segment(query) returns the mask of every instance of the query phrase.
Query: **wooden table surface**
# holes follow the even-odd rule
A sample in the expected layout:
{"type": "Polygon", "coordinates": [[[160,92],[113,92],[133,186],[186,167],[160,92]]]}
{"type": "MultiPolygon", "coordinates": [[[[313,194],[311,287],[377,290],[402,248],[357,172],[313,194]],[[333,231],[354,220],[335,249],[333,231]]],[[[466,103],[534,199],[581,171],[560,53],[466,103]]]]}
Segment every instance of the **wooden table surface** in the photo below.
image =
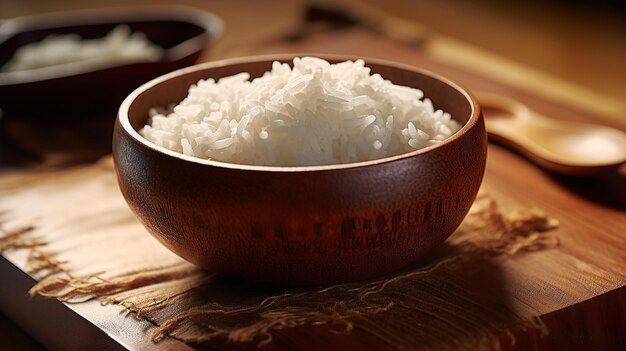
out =
{"type": "MultiPolygon", "coordinates": [[[[596,286],[599,282],[578,277],[576,271],[569,272],[572,276],[557,276],[553,280],[568,282],[561,284],[563,291],[553,292],[562,308],[554,309],[546,308],[540,315],[551,334],[542,337],[536,330],[516,331],[517,343],[513,346],[503,344],[503,348],[528,349],[626,349],[626,240],[626,169],[598,176],[576,178],[554,175],[539,169],[519,155],[495,144],[490,144],[485,181],[504,205],[540,207],[561,222],[557,234],[561,244],[557,250],[580,261],[580,271],[595,270],[603,277],[611,277],[611,282],[602,282],[608,289],[589,288],[586,293],[585,285],[596,286]]],[[[388,59],[424,67],[447,76],[473,90],[496,92],[512,97],[547,115],[562,119],[603,123],[626,131],[626,118],[617,118],[573,104],[567,104],[517,84],[507,84],[506,78],[498,80],[467,68],[434,58],[428,51],[428,46],[392,39],[369,27],[358,25],[339,24],[335,21],[321,26],[309,26],[304,32],[294,26],[299,35],[271,37],[262,45],[239,47],[230,51],[224,51],[223,56],[288,52],[310,52],[348,54],[388,59]]],[[[317,327],[296,327],[276,331],[276,341],[265,349],[312,348],[325,345],[321,340],[330,340],[339,345],[376,349],[385,345],[376,344],[376,340],[356,333],[351,337],[363,337],[368,343],[356,343],[336,337],[317,327]]],[[[5,334],[0,334],[0,349],[37,347],[29,338],[11,338],[5,334]]],[[[15,159],[16,151],[5,146],[0,151],[6,167],[8,159],[15,159]]],[[[0,326],[5,324],[12,328],[11,322],[0,317],[0,326]]],[[[101,154],[104,150],[95,150],[95,154],[101,154]]],[[[536,84],[547,84],[544,80],[536,84]]]]}

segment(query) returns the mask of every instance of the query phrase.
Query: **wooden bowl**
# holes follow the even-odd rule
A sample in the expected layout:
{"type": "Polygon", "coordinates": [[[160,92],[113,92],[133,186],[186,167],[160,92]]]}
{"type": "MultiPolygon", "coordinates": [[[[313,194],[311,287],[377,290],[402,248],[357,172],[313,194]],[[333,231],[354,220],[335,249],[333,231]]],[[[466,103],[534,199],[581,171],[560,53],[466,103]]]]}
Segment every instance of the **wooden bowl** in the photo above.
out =
{"type": "MultiPolygon", "coordinates": [[[[218,78],[246,71],[254,78],[271,69],[272,60],[291,62],[294,56],[265,56],[215,62],[182,69],[153,80],[134,91],[121,105],[114,131],[113,152],[120,189],[130,207],[149,231],[176,254],[207,269],[242,279],[299,285],[326,284],[363,279],[395,270],[414,261],[441,243],[458,227],[470,208],[482,181],[486,158],[486,135],[483,118],[476,100],[464,89],[444,78],[418,68],[389,62],[366,59],[366,65],[392,82],[422,89],[436,107],[446,110],[463,125],[462,129],[439,145],[393,157],[358,163],[300,167],[251,166],[197,159],[149,143],[138,132],[147,122],[149,108],[156,106],[164,107],[182,100],[191,84],[208,77],[218,78]]],[[[337,62],[355,58],[323,55],[328,61],[337,62]]]]}
{"type": "Polygon", "coordinates": [[[79,34],[83,39],[102,38],[119,24],[126,24],[134,32],[138,31],[144,33],[148,39],[165,50],[162,58],[156,61],[139,61],[109,64],[75,63],[14,72],[0,72],[0,107],[5,118],[53,123],[69,120],[88,120],[97,116],[108,116],[112,123],[121,102],[128,94],[145,82],[168,72],[194,64],[210,41],[220,36],[222,31],[222,21],[212,14],[198,9],[176,6],[151,6],[143,6],[62,12],[21,17],[5,20],[0,27],[0,67],[9,61],[19,47],[30,43],[37,42],[52,34],[79,34]]]}

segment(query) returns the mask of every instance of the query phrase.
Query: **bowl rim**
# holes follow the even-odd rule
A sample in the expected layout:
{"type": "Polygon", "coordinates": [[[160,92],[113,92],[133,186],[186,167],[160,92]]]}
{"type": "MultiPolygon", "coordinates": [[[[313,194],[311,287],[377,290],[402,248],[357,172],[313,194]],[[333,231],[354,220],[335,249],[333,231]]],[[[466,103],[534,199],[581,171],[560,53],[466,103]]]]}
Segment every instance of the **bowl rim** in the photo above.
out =
{"type": "Polygon", "coordinates": [[[205,40],[207,36],[213,40],[221,37],[224,31],[224,24],[221,18],[214,14],[201,8],[181,5],[131,5],[89,9],[81,9],[28,15],[10,18],[0,23],[0,45],[16,35],[25,31],[53,29],[85,25],[102,25],[106,24],[117,25],[128,22],[168,20],[186,22],[204,28],[204,32],[163,51],[163,57],[156,60],[127,60],[108,64],[100,62],[96,63],[88,61],[63,64],[19,71],[0,72],[0,86],[5,86],[30,83],[71,77],[134,64],[172,62],[205,48],[205,40]]]}
{"type": "Polygon", "coordinates": [[[469,130],[474,128],[481,119],[481,110],[478,101],[469,91],[458,84],[438,74],[422,68],[406,64],[383,59],[346,55],[306,53],[296,53],[294,54],[274,54],[250,56],[218,60],[194,65],[173,71],[145,83],[136,89],[126,97],[120,106],[116,121],[121,126],[122,132],[127,134],[136,143],[155,152],[196,164],[236,170],[292,173],[297,172],[309,172],[338,170],[367,167],[409,159],[449,145],[466,134],[469,130]],[[400,154],[372,160],[338,164],[303,166],[272,166],[241,164],[200,158],[183,154],[157,145],[149,141],[139,134],[130,123],[128,112],[135,99],[143,93],[167,80],[190,73],[229,65],[276,60],[283,61],[292,60],[297,57],[305,57],[312,56],[324,59],[341,61],[361,59],[365,61],[366,66],[370,63],[411,71],[437,79],[450,86],[463,95],[470,102],[471,112],[466,123],[455,133],[441,142],[424,148],[400,154]]]}

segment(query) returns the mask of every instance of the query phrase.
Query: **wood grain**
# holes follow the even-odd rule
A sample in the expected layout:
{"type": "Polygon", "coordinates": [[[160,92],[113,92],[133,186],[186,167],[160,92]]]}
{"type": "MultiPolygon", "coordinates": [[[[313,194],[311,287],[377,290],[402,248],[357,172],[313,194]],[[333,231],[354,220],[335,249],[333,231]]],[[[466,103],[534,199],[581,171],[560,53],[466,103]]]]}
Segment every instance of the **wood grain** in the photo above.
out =
{"type": "MultiPolygon", "coordinates": [[[[527,308],[537,313],[550,332],[547,336],[536,330],[513,330],[516,340],[515,345],[510,344],[508,335],[501,335],[501,347],[506,350],[570,349],[575,350],[601,349],[618,350],[624,349],[626,344],[626,256],[623,251],[626,246],[626,181],[624,170],[596,177],[571,178],[552,175],[536,168],[522,157],[498,145],[490,145],[485,180],[502,206],[540,207],[561,221],[561,226],[557,233],[560,243],[559,248],[546,255],[539,253],[497,267],[504,293],[515,293],[520,297],[513,301],[520,308],[527,308]],[[519,265],[524,274],[511,274],[511,266],[519,265]]],[[[459,81],[470,88],[500,93],[513,97],[547,115],[565,119],[592,122],[602,120],[598,116],[546,100],[527,91],[523,91],[429,59],[413,47],[389,41],[364,30],[349,30],[340,32],[320,33],[296,42],[250,48],[250,53],[295,52],[317,52],[338,53],[385,58],[425,67],[459,81]]],[[[301,326],[277,331],[273,343],[265,348],[269,350],[338,348],[351,349],[383,349],[390,346],[362,329],[353,330],[350,335],[338,335],[321,326],[301,326]]],[[[606,122],[622,130],[626,130],[626,119],[606,122]]],[[[227,340],[221,340],[217,347],[234,348],[227,340]]],[[[255,344],[237,345],[240,349],[257,349],[255,344]]]]}
{"type": "MultiPolygon", "coordinates": [[[[130,206],[149,231],[180,256],[209,270],[241,278],[284,284],[310,285],[338,283],[368,278],[395,270],[423,256],[445,240],[459,225],[472,204],[482,180],[486,155],[486,137],[483,119],[476,101],[460,88],[427,72],[374,60],[365,62],[373,71],[398,84],[419,87],[437,108],[449,112],[464,128],[435,148],[351,165],[312,167],[264,167],[189,160],[150,145],[136,133],[147,121],[149,109],[154,106],[166,106],[181,100],[190,85],[201,79],[225,77],[245,71],[256,77],[271,69],[272,59],[263,58],[220,62],[197,67],[154,81],[153,85],[135,92],[134,98],[121,106],[113,138],[113,154],[121,190],[130,206]]],[[[350,58],[330,56],[329,61],[341,62],[350,58]]],[[[284,57],[280,61],[291,62],[293,57],[284,57]]]]}
{"type": "MultiPolygon", "coordinates": [[[[538,169],[521,156],[497,145],[490,145],[485,181],[496,194],[500,202],[508,206],[520,205],[535,206],[543,209],[560,220],[561,226],[558,235],[561,242],[559,255],[539,258],[529,269],[528,275],[507,278],[529,286],[535,285],[532,269],[552,271],[555,282],[568,282],[566,290],[561,290],[550,284],[538,287],[542,294],[552,302],[541,307],[538,291],[523,293],[530,305],[534,305],[551,333],[542,336],[538,330],[519,330],[513,333],[517,336],[515,345],[501,344],[504,349],[550,349],[554,346],[580,350],[596,348],[620,349],[626,342],[624,309],[626,285],[626,256],[622,253],[626,243],[626,178],[624,170],[594,177],[572,178],[554,175],[538,169]],[[604,294],[590,294],[586,286],[595,286],[602,281],[608,288],[604,294]],[[584,278],[584,272],[597,272],[596,278],[584,278]],[[613,277],[607,282],[601,275],[613,277]],[[568,260],[567,267],[562,266],[568,260]]],[[[254,53],[296,52],[337,53],[378,57],[412,64],[441,73],[472,89],[501,93],[514,98],[547,115],[561,119],[591,122],[602,120],[609,125],[626,131],[626,120],[606,120],[598,116],[546,100],[527,91],[519,90],[454,67],[431,60],[409,45],[394,43],[363,30],[349,29],[344,31],[315,34],[295,43],[271,45],[254,49],[254,53]]],[[[355,331],[353,337],[332,336],[319,328],[298,328],[277,331],[277,342],[271,346],[281,349],[297,346],[304,349],[326,347],[331,344],[364,349],[378,344],[360,331],[355,331]]]]}
{"type": "MultiPolygon", "coordinates": [[[[447,242],[425,258],[405,269],[371,280],[331,286],[299,288],[240,282],[206,273],[169,252],[145,231],[129,210],[118,190],[110,160],[96,165],[46,173],[20,174],[0,177],[0,193],[6,195],[0,203],[0,208],[11,208],[4,214],[2,243],[23,233],[23,241],[27,246],[29,235],[44,237],[47,243],[31,252],[28,267],[44,267],[35,274],[44,278],[30,291],[71,301],[94,295],[102,301],[119,304],[160,326],[156,332],[193,343],[214,344],[236,349],[252,347],[273,335],[277,335],[266,347],[270,349],[281,346],[279,330],[301,326],[299,333],[316,333],[318,342],[298,346],[305,349],[317,349],[336,340],[366,350],[370,342],[396,348],[409,348],[420,344],[425,349],[444,349],[461,345],[468,349],[498,343],[498,331],[514,327],[542,327],[532,319],[544,311],[562,306],[579,297],[560,298],[545,287],[560,290],[565,284],[552,281],[553,272],[568,271],[577,261],[554,250],[555,238],[545,231],[554,227],[554,221],[536,212],[503,213],[489,195],[482,194],[457,232],[447,242]],[[525,280],[512,281],[506,277],[527,276],[527,265],[535,266],[549,258],[556,259],[549,271],[537,273],[532,286],[525,286],[525,280]],[[30,233],[23,230],[24,221],[32,217],[39,219],[30,233]],[[48,194],[36,207],[29,206],[32,196],[41,193],[48,194]],[[49,276],[49,270],[62,273],[49,276]]],[[[587,293],[600,293],[611,287],[606,278],[612,278],[605,272],[594,271],[579,275],[579,280],[593,279],[599,283],[587,293]]],[[[107,326],[117,321],[109,318],[107,326]]]]}

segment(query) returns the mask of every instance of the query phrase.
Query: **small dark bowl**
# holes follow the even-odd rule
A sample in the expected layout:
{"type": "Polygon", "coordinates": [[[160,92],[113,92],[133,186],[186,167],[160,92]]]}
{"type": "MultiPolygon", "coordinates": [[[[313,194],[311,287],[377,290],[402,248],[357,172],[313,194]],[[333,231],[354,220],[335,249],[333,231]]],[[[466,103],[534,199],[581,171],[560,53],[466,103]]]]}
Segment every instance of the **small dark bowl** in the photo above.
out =
{"type": "MultiPolygon", "coordinates": [[[[114,131],[113,152],[120,189],[130,207],[149,231],[166,246],[182,257],[207,269],[243,279],[289,284],[326,284],[363,279],[395,270],[414,261],[444,241],[459,225],[469,210],[481,183],[485,167],[487,141],[483,118],[476,100],[464,89],[442,77],[414,67],[383,61],[366,59],[366,65],[394,83],[421,88],[437,108],[445,109],[464,127],[441,144],[401,155],[365,162],[321,166],[291,167],[251,166],[197,159],[156,146],[144,139],[138,132],[147,122],[149,108],[156,106],[165,107],[184,98],[190,85],[202,78],[218,78],[246,71],[254,78],[271,69],[272,60],[291,62],[294,56],[265,56],[215,62],[186,68],[155,79],[136,90],[126,99],[120,108],[114,131]]],[[[323,55],[326,60],[337,62],[355,58],[323,55]]]]}
{"type": "Polygon", "coordinates": [[[6,20],[0,26],[0,66],[4,65],[20,46],[40,41],[50,34],[75,33],[86,39],[103,37],[118,24],[126,24],[134,31],[143,32],[149,40],[164,49],[164,56],[159,61],[113,64],[108,66],[85,64],[54,66],[17,72],[0,72],[0,108],[6,118],[42,121],[54,121],[84,119],[96,116],[109,116],[112,121],[122,100],[134,89],[149,80],[170,71],[194,64],[209,42],[221,35],[222,27],[221,20],[212,14],[196,9],[174,6],[145,6],[55,13],[22,17],[6,20]]]}

